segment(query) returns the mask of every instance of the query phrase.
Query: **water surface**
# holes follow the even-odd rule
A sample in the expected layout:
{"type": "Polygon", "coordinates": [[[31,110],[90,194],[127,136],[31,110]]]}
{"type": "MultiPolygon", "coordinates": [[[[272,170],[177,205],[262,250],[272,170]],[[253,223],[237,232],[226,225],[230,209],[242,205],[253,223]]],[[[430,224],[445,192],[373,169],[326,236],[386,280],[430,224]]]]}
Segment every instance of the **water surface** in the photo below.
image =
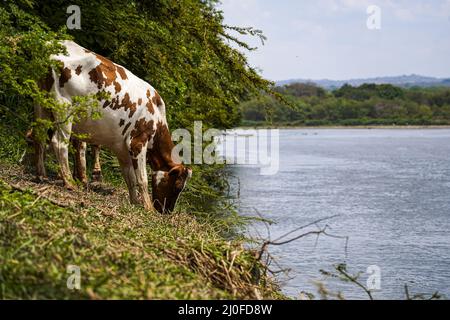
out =
{"type": "MultiPolygon", "coordinates": [[[[365,272],[368,266],[375,265],[381,269],[381,290],[375,293],[375,298],[404,298],[404,284],[408,285],[412,293],[431,293],[436,290],[450,296],[450,129],[418,130],[378,129],[294,129],[280,131],[280,172],[273,176],[261,176],[258,169],[241,166],[232,169],[240,181],[240,193],[239,206],[241,214],[254,216],[257,209],[265,218],[277,222],[270,227],[272,240],[296,227],[327,216],[340,215],[319,226],[330,225],[329,233],[349,237],[347,249],[345,239],[324,237],[303,239],[283,246],[271,248],[271,253],[276,256],[281,267],[291,269],[290,278],[281,277],[284,292],[296,298],[301,291],[317,293],[314,280],[325,280],[318,270],[333,270],[333,264],[346,263],[352,272],[365,272]]],[[[331,291],[342,291],[347,298],[367,298],[359,288],[328,279],[324,282],[331,291]]],[[[264,225],[256,223],[252,232],[268,236],[264,225]]],[[[368,275],[363,273],[360,280],[365,284],[368,275]]]]}

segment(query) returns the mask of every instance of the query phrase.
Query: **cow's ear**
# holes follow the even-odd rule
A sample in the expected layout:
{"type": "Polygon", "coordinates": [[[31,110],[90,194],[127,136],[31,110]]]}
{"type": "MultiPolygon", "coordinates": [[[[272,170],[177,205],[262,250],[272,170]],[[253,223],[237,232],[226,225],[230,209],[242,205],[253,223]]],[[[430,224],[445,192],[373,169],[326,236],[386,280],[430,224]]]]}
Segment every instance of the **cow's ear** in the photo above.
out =
{"type": "Polygon", "coordinates": [[[180,176],[183,170],[183,168],[180,164],[180,166],[176,166],[171,169],[168,174],[172,177],[176,177],[180,176]]]}

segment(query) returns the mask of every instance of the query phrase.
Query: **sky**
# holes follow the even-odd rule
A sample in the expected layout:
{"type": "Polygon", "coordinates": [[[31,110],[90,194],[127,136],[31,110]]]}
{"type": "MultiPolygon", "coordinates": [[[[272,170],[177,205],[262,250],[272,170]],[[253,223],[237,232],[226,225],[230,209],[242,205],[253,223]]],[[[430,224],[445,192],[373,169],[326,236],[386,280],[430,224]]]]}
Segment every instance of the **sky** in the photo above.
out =
{"type": "Polygon", "coordinates": [[[450,0],[223,0],[218,8],[224,12],[225,24],[244,27],[249,26],[262,30],[268,39],[263,46],[258,39],[239,37],[259,49],[252,52],[245,52],[251,65],[260,69],[263,76],[274,81],[299,78],[308,79],[325,79],[341,80],[382,76],[391,76],[415,74],[445,78],[450,77],[450,0]],[[377,6],[373,8],[367,12],[369,6],[377,6]]]}

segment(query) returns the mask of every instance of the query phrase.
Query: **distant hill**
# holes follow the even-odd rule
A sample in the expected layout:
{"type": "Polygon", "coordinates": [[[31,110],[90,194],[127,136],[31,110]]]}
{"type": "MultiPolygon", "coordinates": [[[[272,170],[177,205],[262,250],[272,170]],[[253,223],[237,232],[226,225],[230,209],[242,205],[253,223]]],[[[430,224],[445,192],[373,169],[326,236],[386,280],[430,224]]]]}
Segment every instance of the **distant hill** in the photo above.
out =
{"type": "Polygon", "coordinates": [[[335,80],[323,79],[319,80],[303,79],[294,79],[279,81],[275,83],[279,86],[294,83],[314,83],[328,90],[338,89],[345,84],[349,84],[353,86],[359,86],[365,83],[384,84],[390,84],[402,87],[412,87],[416,86],[421,87],[428,87],[443,86],[450,87],[450,78],[446,79],[422,76],[413,74],[411,75],[407,75],[387,77],[368,78],[344,80],[335,80]]]}

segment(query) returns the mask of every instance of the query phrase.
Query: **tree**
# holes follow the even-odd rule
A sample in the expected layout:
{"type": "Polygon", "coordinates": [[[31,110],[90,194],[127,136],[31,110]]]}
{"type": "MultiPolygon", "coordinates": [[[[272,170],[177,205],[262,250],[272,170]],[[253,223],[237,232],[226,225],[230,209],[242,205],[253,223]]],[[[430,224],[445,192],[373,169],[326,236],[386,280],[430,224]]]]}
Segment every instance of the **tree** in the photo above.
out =
{"type": "Polygon", "coordinates": [[[282,87],[278,87],[274,90],[285,95],[290,95],[296,97],[311,97],[313,96],[322,98],[326,96],[326,91],[322,88],[313,83],[291,83],[293,84],[286,85],[282,87]]]}
{"type": "MultiPolygon", "coordinates": [[[[204,127],[229,128],[239,123],[240,115],[237,105],[242,100],[263,90],[268,92],[270,83],[259,76],[255,70],[249,66],[244,55],[230,46],[229,42],[233,41],[243,48],[252,49],[230,34],[235,33],[261,35],[257,30],[231,27],[223,25],[223,14],[216,9],[216,0],[173,0],[135,1],[102,0],[98,1],[75,1],[81,9],[81,30],[66,30],[65,26],[68,15],[65,10],[74,2],[70,0],[56,0],[49,2],[30,0],[1,2],[1,41],[2,73],[0,77],[3,93],[18,93],[22,97],[31,97],[37,93],[14,89],[13,79],[23,84],[28,81],[28,86],[32,88],[45,73],[50,65],[49,54],[58,51],[56,40],[67,37],[66,33],[82,46],[110,58],[115,62],[123,65],[138,76],[152,84],[164,98],[168,109],[168,119],[172,127],[191,127],[194,120],[203,120],[204,127]],[[51,40],[56,46],[48,47],[46,43],[51,40]],[[13,53],[11,48],[18,48],[13,53]],[[14,70],[14,77],[9,71],[14,70]]],[[[32,102],[19,107],[30,113],[32,102]]]]}

